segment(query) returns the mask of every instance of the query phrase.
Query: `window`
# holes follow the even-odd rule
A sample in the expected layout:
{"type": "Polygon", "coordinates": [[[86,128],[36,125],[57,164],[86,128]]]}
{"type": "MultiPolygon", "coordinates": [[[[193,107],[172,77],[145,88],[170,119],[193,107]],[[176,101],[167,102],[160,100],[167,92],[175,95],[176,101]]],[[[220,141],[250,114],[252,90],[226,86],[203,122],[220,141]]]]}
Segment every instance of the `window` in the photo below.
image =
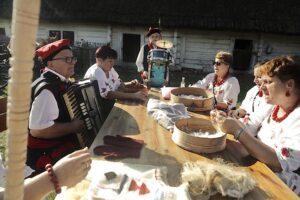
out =
{"type": "Polygon", "coordinates": [[[0,36],[5,36],[6,35],[5,30],[5,28],[0,28],[0,36]]]}
{"type": "Polygon", "coordinates": [[[61,39],[61,31],[57,30],[50,30],[49,33],[49,37],[51,38],[55,38],[57,40],[61,39]]]}

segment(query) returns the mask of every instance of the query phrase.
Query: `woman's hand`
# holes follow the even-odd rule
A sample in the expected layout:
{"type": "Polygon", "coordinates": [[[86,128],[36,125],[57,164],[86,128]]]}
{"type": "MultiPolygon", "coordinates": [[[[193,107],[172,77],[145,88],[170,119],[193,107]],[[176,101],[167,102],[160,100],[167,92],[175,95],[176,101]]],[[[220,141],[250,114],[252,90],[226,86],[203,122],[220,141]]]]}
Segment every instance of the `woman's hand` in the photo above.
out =
{"type": "Polygon", "coordinates": [[[240,108],[235,110],[231,110],[228,112],[228,116],[232,117],[236,119],[244,118],[246,114],[246,111],[242,109],[241,110],[240,108]]]}
{"type": "Polygon", "coordinates": [[[229,117],[225,119],[222,124],[219,124],[219,127],[222,132],[233,135],[241,128],[243,127],[243,125],[239,120],[229,117]]]}
{"type": "Polygon", "coordinates": [[[135,99],[142,100],[142,101],[146,101],[148,96],[148,90],[146,91],[139,91],[135,93],[134,92],[135,99]]]}
{"type": "Polygon", "coordinates": [[[233,134],[239,129],[244,126],[242,124],[239,120],[227,116],[227,113],[223,112],[224,111],[217,110],[215,109],[210,112],[211,121],[216,130],[222,132],[229,134],[233,134]]]}
{"type": "Polygon", "coordinates": [[[73,186],[79,182],[86,177],[87,174],[91,167],[91,158],[87,148],[84,148],[84,149],[76,151],[66,156],[61,159],[54,165],[53,169],[58,179],[60,186],[65,186],[69,187],[73,186]]]}

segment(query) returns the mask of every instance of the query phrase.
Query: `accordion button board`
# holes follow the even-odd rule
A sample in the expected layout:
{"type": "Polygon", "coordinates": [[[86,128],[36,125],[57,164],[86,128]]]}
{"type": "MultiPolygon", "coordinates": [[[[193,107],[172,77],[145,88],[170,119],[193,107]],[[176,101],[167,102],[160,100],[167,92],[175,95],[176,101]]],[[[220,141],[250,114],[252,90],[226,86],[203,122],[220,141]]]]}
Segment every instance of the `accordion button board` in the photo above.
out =
{"type": "Polygon", "coordinates": [[[103,117],[101,111],[101,99],[98,85],[97,80],[86,79],[86,80],[79,81],[71,85],[67,91],[63,96],[64,101],[69,114],[71,120],[80,119],[84,121],[84,128],[81,133],[76,133],[79,142],[82,147],[89,147],[92,143],[101,127],[103,123],[103,117]]]}

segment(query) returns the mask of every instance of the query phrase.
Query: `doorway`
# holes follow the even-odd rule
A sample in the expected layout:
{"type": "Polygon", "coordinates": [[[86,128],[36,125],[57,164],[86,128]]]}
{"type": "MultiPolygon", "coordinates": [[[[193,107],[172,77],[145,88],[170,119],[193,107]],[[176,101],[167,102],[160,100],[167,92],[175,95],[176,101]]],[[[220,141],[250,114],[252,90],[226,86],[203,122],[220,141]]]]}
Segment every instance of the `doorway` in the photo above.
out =
{"type": "Polygon", "coordinates": [[[135,62],[140,49],[140,47],[141,39],[139,34],[123,34],[123,62],[135,62]]]}
{"type": "Polygon", "coordinates": [[[233,53],[233,68],[239,70],[248,70],[250,66],[250,63],[252,55],[253,41],[251,40],[236,39],[235,41],[233,53]]]}
{"type": "Polygon", "coordinates": [[[68,39],[69,39],[72,46],[74,45],[74,31],[63,31],[63,38],[68,39]]]}

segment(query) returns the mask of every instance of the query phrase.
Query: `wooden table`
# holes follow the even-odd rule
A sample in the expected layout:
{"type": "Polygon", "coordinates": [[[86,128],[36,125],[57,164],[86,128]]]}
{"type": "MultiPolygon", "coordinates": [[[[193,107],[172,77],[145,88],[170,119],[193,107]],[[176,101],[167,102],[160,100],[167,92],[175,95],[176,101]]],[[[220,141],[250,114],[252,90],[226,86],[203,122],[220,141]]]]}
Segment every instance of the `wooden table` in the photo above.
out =
{"type": "MultiPolygon", "coordinates": [[[[230,136],[228,136],[226,149],[220,153],[210,154],[205,154],[201,155],[184,150],[178,146],[172,141],[170,132],[158,124],[152,117],[147,114],[146,103],[141,103],[125,101],[118,101],[115,105],[90,148],[91,154],[94,147],[103,144],[103,137],[106,135],[122,135],[144,140],[146,144],[142,149],[140,158],[136,159],[132,158],[122,159],[117,161],[128,163],[145,164],[150,165],[167,166],[168,170],[168,180],[170,185],[175,186],[179,184],[179,179],[182,163],[188,161],[209,160],[217,156],[229,161],[236,163],[242,167],[248,168],[250,172],[256,179],[258,184],[255,189],[245,196],[245,199],[253,199],[257,200],[262,199],[290,199],[299,199],[265,164],[264,164],[250,157],[242,146],[230,136]]],[[[160,98],[160,91],[151,89],[150,94],[150,98],[160,98]]],[[[192,114],[193,116],[200,117],[209,117],[202,114],[192,114]]],[[[216,195],[211,199],[226,199],[217,195],[216,195]]],[[[94,156],[93,159],[103,159],[102,157],[94,156]]]]}

